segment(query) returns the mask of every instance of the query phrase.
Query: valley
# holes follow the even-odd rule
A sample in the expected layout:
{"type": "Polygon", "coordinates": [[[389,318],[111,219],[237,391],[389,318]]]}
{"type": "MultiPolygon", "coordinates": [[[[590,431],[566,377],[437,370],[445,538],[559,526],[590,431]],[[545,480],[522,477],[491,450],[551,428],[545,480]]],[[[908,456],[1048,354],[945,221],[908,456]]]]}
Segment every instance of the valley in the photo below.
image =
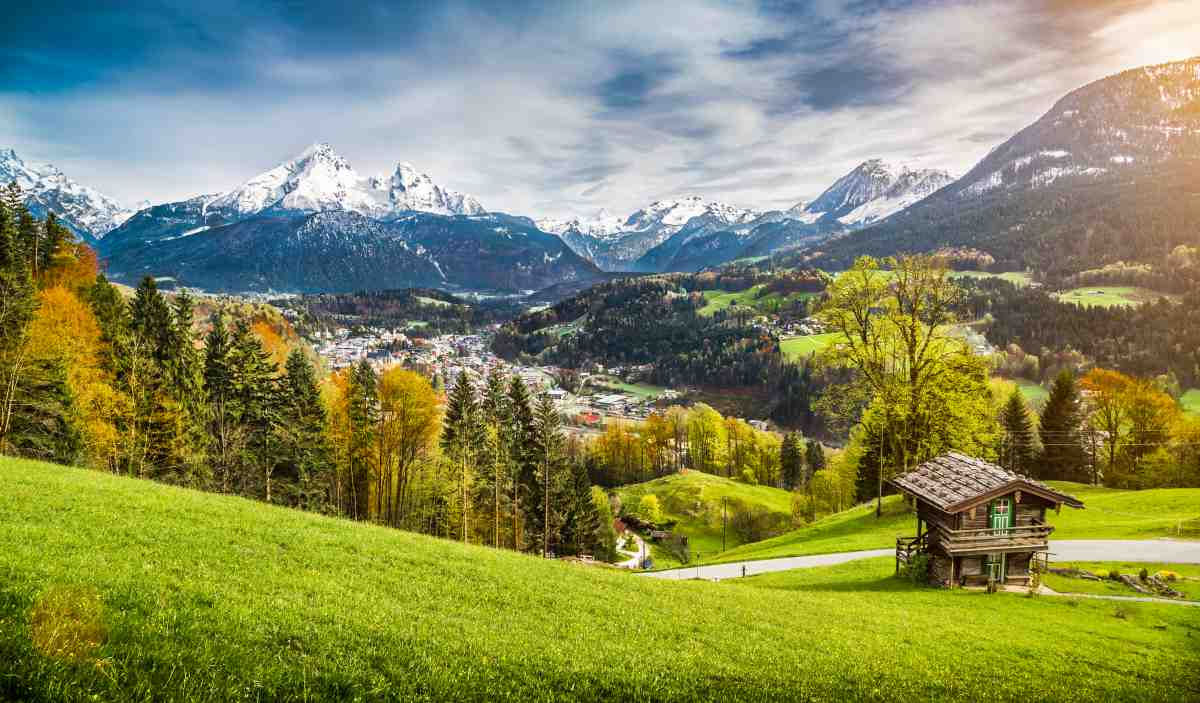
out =
{"type": "Polygon", "coordinates": [[[0,701],[1138,701],[1200,700],[1200,63],[1200,14],[1183,2],[594,3],[553,5],[488,3],[195,4],[6,8],[0,147],[0,701]]]}

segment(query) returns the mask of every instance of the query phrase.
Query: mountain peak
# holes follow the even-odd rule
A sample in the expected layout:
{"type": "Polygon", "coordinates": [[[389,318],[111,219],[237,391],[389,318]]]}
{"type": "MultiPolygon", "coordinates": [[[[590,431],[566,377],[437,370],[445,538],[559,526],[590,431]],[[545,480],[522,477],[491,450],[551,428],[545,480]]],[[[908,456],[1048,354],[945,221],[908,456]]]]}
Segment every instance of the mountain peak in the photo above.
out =
{"type": "Polygon", "coordinates": [[[134,211],[121,205],[118,201],[91,188],[80,184],[68,177],[58,168],[50,164],[26,162],[12,148],[0,149],[0,185],[16,182],[23,192],[25,205],[37,216],[41,217],[52,211],[80,236],[99,239],[132,216],[134,211]]]}
{"type": "Polygon", "coordinates": [[[905,165],[896,165],[879,158],[872,158],[861,163],[837,181],[817,198],[803,208],[806,219],[833,218],[846,225],[861,226],[880,220],[921,200],[955,180],[947,172],[935,169],[915,169],[905,165]]]}

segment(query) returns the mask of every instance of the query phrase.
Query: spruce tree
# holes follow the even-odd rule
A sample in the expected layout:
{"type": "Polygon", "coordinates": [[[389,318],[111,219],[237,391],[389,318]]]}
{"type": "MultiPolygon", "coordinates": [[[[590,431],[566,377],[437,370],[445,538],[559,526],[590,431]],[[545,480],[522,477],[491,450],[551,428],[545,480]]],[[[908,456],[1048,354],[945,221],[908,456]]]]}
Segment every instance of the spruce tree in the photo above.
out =
{"type": "Polygon", "coordinates": [[[507,425],[504,429],[504,441],[513,474],[511,501],[515,550],[521,548],[519,513],[523,512],[527,515],[537,507],[536,502],[532,497],[536,487],[541,450],[532,407],[527,389],[520,377],[515,375],[508,382],[507,425]]]}
{"type": "Polygon", "coordinates": [[[213,312],[211,319],[211,326],[206,338],[203,372],[202,376],[208,405],[206,414],[210,447],[209,454],[221,492],[229,492],[232,487],[235,458],[240,449],[243,436],[237,422],[237,409],[231,341],[224,317],[218,312],[213,312]]]}
{"type": "Polygon", "coordinates": [[[458,375],[447,402],[447,407],[443,421],[441,444],[444,451],[453,464],[458,478],[458,494],[460,509],[460,536],[463,542],[467,541],[470,510],[470,501],[468,489],[469,477],[472,472],[475,452],[481,442],[479,416],[475,391],[468,372],[464,369],[458,375]]]}
{"type": "Polygon", "coordinates": [[[557,548],[562,521],[561,486],[565,457],[564,453],[565,439],[562,432],[561,418],[552,400],[544,395],[539,398],[534,417],[534,427],[536,455],[535,481],[530,486],[529,511],[527,515],[530,534],[537,538],[544,558],[557,548]]]}
{"type": "Polygon", "coordinates": [[[238,467],[237,488],[239,494],[263,498],[269,502],[273,501],[272,484],[276,460],[273,431],[280,421],[275,366],[259,340],[244,319],[239,319],[234,326],[229,354],[234,400],[234,417],[240,434],[245,437],[240,454],[236,461],[238,467]]]}
{"type": "Polygon", "coordinates": [[[780,451],[780,466],[785,490],[794,490],[799,487],[805,482],[804,467],[803,438],[794,433],[789,433],[784,436],[780,451]]]}
{"type": "Polygon", "coordinates": [[[350,374],[348,412],[350,428],[347,474],[349,492],[342,508],[352,519],[365,520],[369,518],[369,488],[371,472],[371,460],[378,416],[378,403],[377,374],[365,358],[353,367],[350,374]]]}
{"type": "Polygon", "coordinates": [[[561,542],[563,554],[575,555],[589,553],[594,556],[604,551],[600,543],[603,520],[593,499],[592,488],[585,466],[580,462],[570,462],[568,484],[565,488],[564,495],[565,502],[561,542]]]}
{"type": "Polygon", "coordinates": [[[1001,419],[1004,436],[1001,457],[1004,468],[1022,475],[1028,475],[1033,468],[1036,452],[1032,420],[1023,396],[1019,389],[1014,389],[1002,410],[1001,419]]]}
{"type": "Polygon", "coordinates": [[[1054,381],[1041,415],[1039,431],[1043,451],[1036,465],[1036,478],[1078,481],[1086,481],[1088,477],[1086,456],[1081,437],[1082,416],[1080,396],[1074,375],[1069,370],[1063,370],[1054,381]]]}
{"type": "Polygon", "coordinates": [[[281,399],[280,421],[277,427],[280,464],[278,480],[286,483],[291,495],[285,497],[286,502],[309,510],[322,511],[328,506],[332,464],[332,453],[325,434],[325,413],[321,401],[314,368],[302,350],[297,348],[290,353],[286,363],[286,374],[281,385],[281,399]]]}

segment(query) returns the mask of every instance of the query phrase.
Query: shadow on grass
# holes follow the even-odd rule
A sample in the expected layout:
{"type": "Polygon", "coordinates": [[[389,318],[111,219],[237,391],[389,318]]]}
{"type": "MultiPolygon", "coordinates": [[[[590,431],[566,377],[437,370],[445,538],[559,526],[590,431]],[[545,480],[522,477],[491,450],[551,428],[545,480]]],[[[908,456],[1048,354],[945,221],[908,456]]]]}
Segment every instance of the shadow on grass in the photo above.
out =
{"type": "Polygon", "coordinates": [[[731,579],[723,582],[749,587],[785,591],[846,592],[903,592],[927,590],[927,587],[915,585],[907,580],[891,576],[887,576],[875,579],[849,579],[842,581],[798,582],[794,579],[774,574],[766,574],[761,576],[751,576],[744,579],[731,579]]]}

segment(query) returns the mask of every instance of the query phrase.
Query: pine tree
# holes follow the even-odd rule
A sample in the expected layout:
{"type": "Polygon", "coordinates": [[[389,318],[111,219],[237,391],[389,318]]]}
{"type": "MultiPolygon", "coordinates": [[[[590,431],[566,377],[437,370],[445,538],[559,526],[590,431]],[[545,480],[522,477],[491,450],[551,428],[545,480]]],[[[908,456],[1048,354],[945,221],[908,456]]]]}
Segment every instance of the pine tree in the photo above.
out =
{"type": "Polygon", "coordinates": [[[569,468],[568,483],[564,491],[564,500],[565,504],[561,541],[563,553],[575,555],[587,553],[594,555],[603,551],[601,542],[602,518],[593,499],[592,489],[585,466],[580,462],[571,462],[569,468]]]}
{"type": "Polygon", "coordinates": [[[815,440],[808,440],[806,444],[805,457],[805,463],[807,467],[807,476],[809,480],[818,471],[824,469],[826,464],[824,451],[820,443],[815,440]]]}
{"type": "Polygon", "coordinates": [[[784,488],[788,490],[794,490],[805,483],[804,470],[804,456],[802,446],[803,438],[794,433],[787,433],[784,438],[780,450],[780,467],[783,478],[784,488]]]}
{"type": "Polygon", "coordinates": [[[37,253],[39,257],[38,270],[44,271],[50,267],[56,255],[62,247],[70,241],[72,237],[70,231],[60,224],[55,214],[51,212],[47,216],[44,225],[44,232],[41,236],[40,248],[37,253]]]}
{"type": "Polygon", "coordinates": [[[480,415],[484,430],[480,466],[484,468],[492,512],[492,543],[497,549],[500,545],[502,501],[507,494],[506,488],[509,482],[509,454],[505,436],[509,423],[509,406],[504,379],[498,367],[494,367],[487,376],[480,404],[480,415]]]}
{"type": "Polygon", "coordinates": [[[1039,433],[1043,449],[1040,459],[1037,463],[1036,478],[1078,481],[1087,481],[1087,458],[1083,447],[1081,435],[1082,417],[1080,396],[1074,375],[1069,371],[1063,370],[1054,381],[1041,415],[1039,433]]]}
{"type": "Polygon", "coordinates": [[[378,415],[377,375],[366,359],[354,366],[350,374],[348,413],[350,428],[347,474],[349,492],[346,505],[341,507],[352,519],[365,520],[369,518],[369,490],[371,471],[371,458],[378,415]]]}
{"type": "Polygon", "coordinates": [[[321,401],[314,368],[302,350],[294,349],[289,355],[286,364],[286,374],[281,385],[281,398],[280,421],[277,427],[280,461],[279,480],[287,483],[290,493],[285,502],[310,510],[323,511],[329,506],[332,454],[325,432],[325,413],[321,401]]]}
{"type": "Polygon", "coordinates": [[[232,344],[224,318],[219,312],[213,312],[210,329],[206,339],[203,372],[202,378],[208,403],[207,415],[208,435],[210,439],[210,459],[216,472],[220,490],[228,493],[231,489],[236,456],[240,450],[243,436],[238,425],[236,414],[237,409],[232,354],[232,344]]]}
{"type": "Polygon", "coordinates": [[[234,400],[234,417],[245,440],[236,461],[239,470],[237,490],[240,494],[263,498],[268,502],[273,501],[272,484],[276,461],[273,431],[279,423],[279,400],[274,365],[259,339],[251,330],[245,319],[239,319],[234,326],[229,354],[234,400]]]}
{"type": "Polygon", "coordinates": [[[7,200],[0,212],[0,272],[0,451],[8,451],[18,400],[18,392],[28,373],[29,361],[27,351],[28,329],[36,308],[35,289],[30,270],[17,245],[16,220],[24,208],[18,201],[15,208],[7,200]]]}
{"type": "Polygon", "coordinates": [[[512,489],[512,510],[514,549],[520,549],[520,512],[525,511],[527,515],[538,506],[531,498],[537,483],[537,472],[542,454],[533,411],[527,389],[519,376],[514,375],[510,380],[508,388],[508,413],[504,439],[513,474],[512,489]]]}
{"type": "Polygon", "coordinates": [[[1032,420],[1023,396],[1018,389],[1014,389],[1001,412],[1001,422],[1004,432],[1004,437],[1001,455],[1002,464],[1006,469],[1022,475],[1028,475],[1033,468],[1036,452],[1032,420]]]}
{"type": "Polygon", "coordinates": [[[458,476],[460,509],[461,509],[460,534],[462,541],[467,541],[469,519],[469,497],[468,492],[469,476],[473,468],[474,453],[481,442],[479,416],[475,390],[467,371],[463,369],[459,374],[447,402],[441,441],[442,449],[455,465],[458,476]]]}
{"type": "Polygon", "coordinates": [[[538,401],[534,417],[536,460],[535,480],[530,489],[530,509],[528,516],[530,534],[540,538],[540,546],[543,557],[547,557],[557,545],[562,521],[561,488],[563,470],[565,463],[564,447],[565,443],[560,415],[552,400],[543,394],[538,401]]]}

